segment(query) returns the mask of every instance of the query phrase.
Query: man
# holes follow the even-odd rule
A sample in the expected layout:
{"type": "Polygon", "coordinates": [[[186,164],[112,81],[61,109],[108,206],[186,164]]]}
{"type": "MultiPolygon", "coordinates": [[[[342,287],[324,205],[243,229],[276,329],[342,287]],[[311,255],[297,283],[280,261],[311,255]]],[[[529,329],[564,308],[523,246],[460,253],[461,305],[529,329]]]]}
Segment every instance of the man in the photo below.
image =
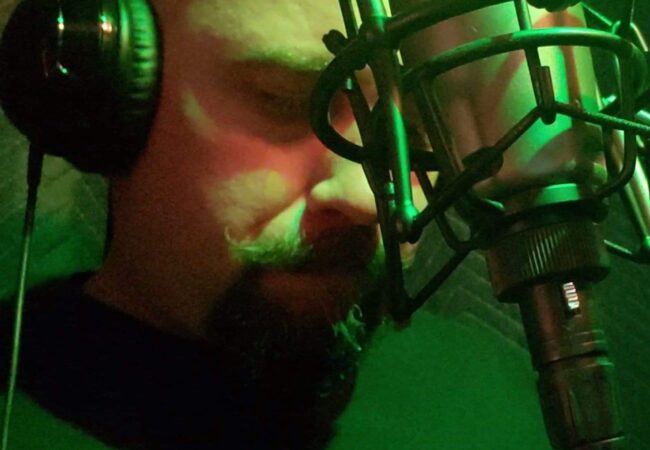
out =
{"type": "MultiPolygon", "coordinates": [[[[341,412],[353,385],[356,359],[364,336],[363,315],[374,316],[378,306],[379,241],[373,199],[360,166],[335,156],[313,136],[308,121],[309,96],[320,71],[331,58],[320,38],[332,28],[342,28],[337,2],[276,2],[192,0],[154,3],[164,39],[164,69],[160,105],[147,147],[128,175],[112,177],[113,232],[107,259],[98,272],[47,286],[33,293],[26,315],[21,384],[31,396],[63,418],[77,424],[111,444],[129,448],[317,448],[328,440],[332,421],[341,412]]],[[[342,101],[334,110],[336,124],[343,130],[353,130],[353,117],[342,101]]]]}
{"type": "MultiPolygon", "coordinates": [[[[164,39],[165,61],[161,103],[147,148],[129,175],[112,179],[113,237],[106,262],[96,273],[53,284],[34,292],[26,316],[21,385],[40,404],[107,443],[120,448],[173,449],[205,449],[324,448],[331,436],[333,422],[346,404],[354,384],[356,359],[369,331],[375,326],[381,302],[377,272],[378,246],[374,201],[359,166],[334,156],[312,136],[306,115],[310,90],[318,74],[330,58],[319,38],[331,28],[342,29],[338,4],[321,0],[258,2],[251,0],[162,0],[155,3],[164,39]]],[[[334,109],[338,128],[353,135],[352,119],[343,100],[334,109]]]]}

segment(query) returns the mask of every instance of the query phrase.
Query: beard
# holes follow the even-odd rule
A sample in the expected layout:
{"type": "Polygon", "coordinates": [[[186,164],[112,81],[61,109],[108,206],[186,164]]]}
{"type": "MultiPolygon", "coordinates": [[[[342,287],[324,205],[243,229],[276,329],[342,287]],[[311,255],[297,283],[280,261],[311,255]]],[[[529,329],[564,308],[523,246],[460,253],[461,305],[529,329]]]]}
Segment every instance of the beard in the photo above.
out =
{"type": "MultiPolygon", "coordinates": [[[[382,308],[385,303],[382,295],[381,282],[383,256],[379,251],[370,265],[369,274],[361,283],[359,298],[343,302],[353,304],[340,320],[333,320],[326,315],[306,315],[292,312],[280,303],[269,301],[260,282],[261,274],[268,269],[268,256],[258,251],[259,258],[265,263],[252,263],[241,277],[216,304],[209,317],[208,336],[209,342],[228,366],[234,368],[232,376],[241,388],[254,393],[256,413],[275,430],[273,439],[280,440],[278,448],[320,449],[324,447],[333,434],[333,424],[349,402],[355,383],[359,360],[374,330],[383,318],[382,308]]],[[[297,266],[308,267],[312,264],[313,251],[297,252],[294,248],[286,252],[296,262],[296,253],[305,256],[297,266]]]]}

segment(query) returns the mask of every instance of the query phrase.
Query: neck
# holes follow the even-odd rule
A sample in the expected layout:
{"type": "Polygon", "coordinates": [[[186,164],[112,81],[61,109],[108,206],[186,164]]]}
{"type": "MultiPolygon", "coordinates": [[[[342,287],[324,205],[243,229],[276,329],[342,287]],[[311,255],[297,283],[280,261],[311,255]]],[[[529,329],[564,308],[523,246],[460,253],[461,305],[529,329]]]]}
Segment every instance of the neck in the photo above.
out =
{"type": "MultiPolygon", "coordinates": [[[[199,339],[203,337],[200,315],[187,301],[183,302],[180,298],[187,298],[188,289],[180,290],[175,289],[173,283],[165,282],[165,274],[160,274],[152,278],[147,274],[124,263],[111,252],[102,267],[84,284],[83,292],[98,301],[163,331],[185,338],[199,339]]],[[[195,293],[194,299],[199,298],[195,293]]]]}

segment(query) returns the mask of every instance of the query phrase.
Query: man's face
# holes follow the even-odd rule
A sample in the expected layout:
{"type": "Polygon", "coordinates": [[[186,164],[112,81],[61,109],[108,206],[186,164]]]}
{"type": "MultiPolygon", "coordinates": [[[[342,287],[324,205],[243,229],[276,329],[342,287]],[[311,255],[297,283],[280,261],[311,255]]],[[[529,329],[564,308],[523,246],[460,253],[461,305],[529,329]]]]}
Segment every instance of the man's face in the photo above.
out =
{"type": "MultiPolygon", "coordinates": [[[[159,295],[161,312],[192,334],[206,334],[210,316],[234,287],[244,285],[265,301],[295,317],[335,322],[346,316],[352,303],[374,284],[369,272],[379,247],[374,200],[360,166],[335,156],[314,137],[308,122],[309,97],[316,78],[331,57],[320,40],[331,28],[344,29],[337,0],[277,0],[269,3],[252,0],[189,0],[177,2],[158,2],[165,47],[163,90],[159,110],[148,147],[130,177],[115,181],[115,248],[128,248],[130,261],[139,261],[137,270],[157,275],[171,296],[159,295]],[[185,293],[183,302],[173,298],[174,289],[185,293]]],[[[344,98],[333,105],[332,114],[336,127],[353,139],[353,118],[344,98]]]]}

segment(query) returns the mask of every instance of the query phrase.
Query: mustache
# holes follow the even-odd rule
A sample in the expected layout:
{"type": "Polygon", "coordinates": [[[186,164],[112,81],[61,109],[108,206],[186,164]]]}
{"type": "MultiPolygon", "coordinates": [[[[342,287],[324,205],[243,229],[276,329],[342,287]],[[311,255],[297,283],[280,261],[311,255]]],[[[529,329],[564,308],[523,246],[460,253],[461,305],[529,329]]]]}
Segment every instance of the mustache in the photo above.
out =
{"type": "Polygon", "coordinates": [[[304,264],[312,257],[313,251],[313,247],[305,241],[297,230],[288,233],[280,239],[256,240],[258,241],[244,240],[238,241],[232,238],[226,228],[225,233],[225,239],[231,254],[242,262],[248,266],[262,266],[272,268],[291,268],[304,264]]]}
{"type": "Polygon", "coordinates": [[[321,233],[314,239],[308,242],[299,230],[291,230],[280,238],[272,239],[244,240],[238,241],[232,238],[226,229],[225,239],[231,253],[236,258],[249,267],[263,267],[273,269],[280,269],[302,271],[335,270],[349,270],[369,268],[374,272],[383,265],[384,253],[376,227],[366,226],[352,226],[345,228],[337,228],[321,233]]]}

